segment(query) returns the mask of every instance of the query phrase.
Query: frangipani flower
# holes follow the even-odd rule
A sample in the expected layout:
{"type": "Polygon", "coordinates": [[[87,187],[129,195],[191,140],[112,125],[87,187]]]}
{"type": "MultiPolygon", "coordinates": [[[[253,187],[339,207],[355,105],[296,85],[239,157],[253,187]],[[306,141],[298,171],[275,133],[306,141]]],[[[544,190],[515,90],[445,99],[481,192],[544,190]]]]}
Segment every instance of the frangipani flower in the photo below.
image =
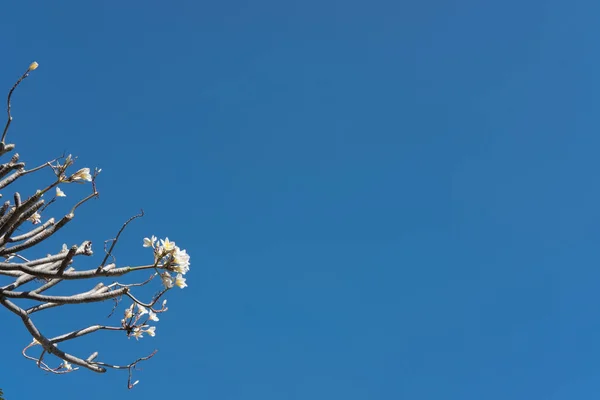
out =
{"type": "Polygon", "coordinates": [[[28,68],[28,71],[32,71],[38,68],[39,64],[38,63],[34,61],[35,62],[32,62],[28,68]]]}
{"type": "Polygon", "coordinates": [[[165,287],[165,288],[169,289],[173,287],[173,279],[170,274],[166,271],[165,270],[162,274],[161,272],[161,278],[162,282],[165,287]]]}
{"type": "Polygon", "coordinates": [[[155,313],[151,310],[149,310],[149,320],[155,321],[159,321],[159,318],[158,318],[156,313],[155,313]]]}
{"type": "Polygon", "coordinates": [[[185,283],[186,279],[184,278],[183,277],[181,273],[178,273],[175,280],[175,285],[183,289],[183,288],[187,287],[187,284],[185,283]]]}
{"type": "Polygon", "coordinates": [[[133,311],[134,305],[133,303],[130,307],[125,310],[125,319],[129,319],[133,317],[133,311]]]}
{"type": "Polygon", "coordinates": [[[148,327],[144,332],[149,334],[150,336],[154,337],[155,335],[155,331],[156,327],[154,326],[150,326],[152,327],[148,327]]]}
{"type": "Polygon", "coordinates": [[[133,336],[137,339],[135,340],[139,340],[139,338],[143,338],[143,333],[144,333],[139,327],[135,327],[133,330],[133,336]]]}
{"type": "Polygon", "coordinates": [[[185,265],[176,265],[172,267],[174,271],[184,275],[188,272],[189,272],[189,267],[185,265]]]}
{"type": "Polygon", "coordinates": [[[187,254],[186,250],[182,250],[176,246],[175,251],[173,255],[173,260],[176,265],[173,266],[173,270],[184,275],[189,271],[190,260],[190,256],[187,254]]]}
{"type": "Polygon", "coordinates": [[[175,242],[173,242],[169,241],[168,237],[163,240],[161,238],[161,244],[164,250],[164,251],[169,252],[175,249],[175,242]]]}
{"type": "Polygon", "coordinates": [[[69,362],[65,361],[63,363],[63,367],[67,369],[67,370],[71,370],[73,369],[71,364],[69,362]]]}
{"type": "Polygon", "coordinates": [[[33,223],[31,224],[37,224],[41,223],[41,215],[37,212],[35,212],[32,216],[27,219],[31,222],[33,223]]]}
{"type": "Polygon", "coordinates": [[[83,168],[81,169],[71,176],[71,180],[77,181],[79,180],[92,181],[92,177],[90,173],[90,169],[88,168],[83,168]]]}
{"type": "Polygon", "coordinates": [[[59,197],[66,197],[66,194],[58,187],[56,187],[56,196],[59,197]]]}
{"type": "Polygon", "coordinates": [[[138,304],[137,306],[138,308],[138,315],[140,316],[144,315],[148,313],[148,310],[144,307],[138,304]]]}
{"type": "Polygon", "coordinates": [[[154,235],[150,237],[152,238],[144,238],[143,243],[143,247],[154,247],[155,241],[156,243],[157,238],[154,235]]]}

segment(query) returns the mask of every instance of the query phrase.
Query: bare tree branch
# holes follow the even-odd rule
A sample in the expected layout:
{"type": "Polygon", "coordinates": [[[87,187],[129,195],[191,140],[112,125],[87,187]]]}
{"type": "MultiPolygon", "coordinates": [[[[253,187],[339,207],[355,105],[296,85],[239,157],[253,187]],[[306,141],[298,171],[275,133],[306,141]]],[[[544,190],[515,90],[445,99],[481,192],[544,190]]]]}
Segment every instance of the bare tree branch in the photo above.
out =
{"type": "MultiPolygon", "coordinates": [[[[70,155],[57,158],[30,169],[20,159],[20,154],[14,153],[8,162],[0,163],[0,189],[5,189],[23,176],[47,173],[49,168],[54,175],[48,184],[28,195],[23,192],[13,192],[12,201],[5,201],[0,208],[0,305],[18,317],[33,339],[22,351],[24,357],[34,362],[39,369],[56,374],[71,373],[81,367],[99,373],[112,369],[128,371],[128,388],[133,388],[132,375],[138,364],[153,357],[156,352],[124,365],[117,365],[97,360],[99,352],[94,350],[87,358],[81,358],[60,349],[58,344],[102,331],[125,333],[127,337],[137,339],[155,335],[155,326],[149,325],[158,320],[157,314],[167,311],[165,299],[161,308],[153,307],[173,286],[186,287],[184,275],[189,269],[189,255],[167,239],[157,241],[154,236],[144,239],[143,246],[152,249],[148,262],[134,266],[117,267],[114,252],[123,232],[132,221],[143,216],[143,210],[126,221],[113,239],[106,240],[104,248],[105,252],[102,262],[81,269],[78,265],[93,254],[91,241],[87,240],[69,248],[65,245],[58,251],[42,252],[41,245],[74,219],[76,210],[91,199],[99,197],[96,182],[100,169],[81,168],[73,173],[70,169],[77,158],[70,155]],[[38,329],[32,319],[33,314],[52,309],[78,304],[84,305],[112,300],[114,304],[109,317],[115,312],[122,299],[131,301],[119,326],[97,324],[49,338],[38,329]],[[53,208],[59,197],[65,197],[65,193],[57,186],[90,183],[92,193],[75,201],[69,213],[58,219],[41,217],[53,208]],[[146,303],[132,292],[157,281],[155,276],[160,276],[160,290],[146,303]],[[128,276],[151,269],[151,274],[146,280],[102,282],[108,278],[128,276]],[[61,290],[68,282],[89,280],[91,289],[85,291],[73,290],[68,294],[61,290]],[[42,197],[55,187],[57,194],[47,201],[42,197]],[[57,290],[59,294],[46,294],[50,289],[57,290]],[[34,355],[30,354],[37,347],[40,351],[34,355]],[[28,223],[39,226],[23,228],[28,223]]],[[[7,99],[7,120],[0,142],[0,156],[13,151],[16,145],[4,143],[12,121],[11,102],[13,92],[37,65],[35,61],[10,89],[7,99]]]]}

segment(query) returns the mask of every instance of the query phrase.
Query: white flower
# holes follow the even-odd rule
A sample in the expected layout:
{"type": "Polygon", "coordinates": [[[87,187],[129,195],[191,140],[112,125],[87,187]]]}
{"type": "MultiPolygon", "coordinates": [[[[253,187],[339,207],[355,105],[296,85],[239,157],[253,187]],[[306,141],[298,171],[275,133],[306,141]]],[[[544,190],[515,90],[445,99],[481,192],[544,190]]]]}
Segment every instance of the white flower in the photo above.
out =
{"type": "Polygon", "coordinates": [[[72,365],[66,361],[63,362],[63,367],[67,369],[68,370],[72,370],[72,365]]]}
{"type": "Polygon", "coordinates": [[[59,197],[66,197],[66,194],[58,187],[56,187],[56,196],[59,197]]]}
{"type": "Polygon", "coordinates": [[[133,311],[134,305],[133,303],[130,307],[125,310],[125,319],[129,319],[133,317],[133,311]]]}
{"type": "Polygon", "coordinates": [[[33,223],[31,224],[37,224],[41,223],[41,215],[37,212],[35,212],[32,216],[27,219],[31,222],[33,223]]]}
{"type": "Polygon", "coordinates": [[[156,327],[154,326],[150,326],[152,327],[148,327],[144,332],[149,334],[150,336],[154,337],[155,335],[155,331],[156,327]]]}
{"type": "Polygon", "coordinates": [[[164,251],[169,252],[175,249],[175,242],[173,242],[169,241],[168,237],[164,239],[166,240],[161,240],[162,247],[164,248],[164,251]]]}
{"type": "Polygon", "coordinates": [[[143,338],[143,332],[139,327],[135,327],[133,330],[133,336],[137,339],[135,340],[139,340],[139,338],[143,338]]]}
{"type": "Polygon", "coordinates": [[[39,64],[38,63],[34,61],[35,62],[32,62],[28,68],[28,71],[32,71],[38,68],[39,64]]]}
{"type": "Polygon", "coordinates": [[[166,272],[161,273],[161,278],[162,282],[165,287],[165,288],[169,289],[173,287],[173,280],[171,276],[168,272],[164,271],[166,272]]]}
{"type": "Polygon", "coordinates": [[[136,385],[141,381],[137,380],[131,385],[132,387],[136,385]]]}
{"type": "Polygon", "coordinates": [[[148,310],[144,307],[138,304],[137,306],[138,308],[138,315],[141,316],[148,313],[148,310]]]}
{"type": "Polygon", "coordinates": [[[149,310],[149,320],[155,321],[159,321],[159,318],[158,318],[156,313],[155,313],[151,310],[149,310]]]}
{"type": "Polygon", "coordinates": [[[185,283],[186,279],[184,278],[183,277],[181,273],[178,273],[175,280],[175,285],[183,289],[183,288],[187,287],[187,284],[185,283]]]}
{"type": "Polygon", "coordinates": [[[164,301],[163,299],[162,307],[165,307],[167,303],[167,302],[166,298],[164,301]]]}
{"type": "Polygon", "coordinates": [[[82,168],[74,174],[72,175],[70,179],[75,181],[79,180],[92,181],[92,179],[89,168],[82,168]]]}
{"type": "Polygon", "coordinates": [[[177,264],[172,267],[172,269],[176,272],[180,273],[184,275],[188,272],[189,272],[189,266],[185,265],[181,265],[177,264]]]}
{"type": "Polygon", "coordinates": [[[68,252],[68,248],[66,244],[63,244],[60,253],[64,253],[68,252]]]}
{"type": "Polygon", "coordinates": [[[174,263],[177,264],[173,268],[173,270],[180,273],[185,275],[189,271],[190,261],[190,256],[188,255],[186,250],[182,250],[176,246],[173,256],[174,263]]]}
{"type": "Polygon", "coordinates": [[[157,239],[155,236],[151,236],[151,238],[144,238],[143,241],[143,247],[154,247],[154,245],[157,239]]]}

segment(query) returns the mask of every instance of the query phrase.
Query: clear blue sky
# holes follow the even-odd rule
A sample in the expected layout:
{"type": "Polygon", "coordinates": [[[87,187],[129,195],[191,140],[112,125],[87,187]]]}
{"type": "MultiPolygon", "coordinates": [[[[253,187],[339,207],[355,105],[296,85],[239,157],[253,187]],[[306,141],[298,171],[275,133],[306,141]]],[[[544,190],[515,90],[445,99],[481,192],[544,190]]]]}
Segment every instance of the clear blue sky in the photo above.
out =
{"type": "MultiPolygon", "coordinates": [[[[147,235],[169,236],[193,256],[188,289],[170,292],[170,309],[157,324],[157,336],[136,343],[119,334],[103,335],[64,347],[84,355],[96,349],[105,361],[124,362],[158,347],[160,353],[135,376],[142,381],[134,391],[125,390],[126,374],[114,370],[102,376],[83,371],[65,376],[46,375],[19,355],[30,336],[12,314],[0,309],[2,349],[1,386],[9,400],[30,398],[93,399],[147,399],[186,396],[202,399],[433,399],[589,399],[597,394],[600,351],[600,192],[599,187],[600,111],[600,3],[593,1],[302,1],[33,1],[2,4],[0,88],[5,92],[33,59],[41,64],[14,97],[14,122],[9,138],[31,166],[66,151],[80,156],[80,166],[101,166],[101,199],[85,205],[61,241],[94,240],[98,261],[103,240],[112,236],[123,221],[143,207],[148,215],[129,229],[117,254],[121,265],[147,260],[140,240],[147,235]]],[[[40,318],[41,327],[57,334],[64,325],[76,328],[91,320],[103,322],[111,303],[92,309],[75,305],[40,318]]]]}

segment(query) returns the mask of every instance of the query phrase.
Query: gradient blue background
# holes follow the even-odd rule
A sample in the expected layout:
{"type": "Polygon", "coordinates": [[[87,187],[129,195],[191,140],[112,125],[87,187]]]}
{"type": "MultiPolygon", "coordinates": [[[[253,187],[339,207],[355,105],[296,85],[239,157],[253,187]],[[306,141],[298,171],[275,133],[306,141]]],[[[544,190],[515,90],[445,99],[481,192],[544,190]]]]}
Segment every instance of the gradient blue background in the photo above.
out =
{"type": "MultiPolygon", "coordinates": [[[[147,235],[169,236],[193,255],[188,289],[170,292],[170,309],[157,324],[157,337],[134,342],[117,333],[101,334],[63,347],[84,357],[96,349],[104,361],[125,362],[157,348],[160,352],[135,375],[141,384],[132,392],[125,389],[126,373],[47,375],[19,355],[30,337],[14,315],[0,310],[2,353],[0,384],[9,400],[32,398],[91,399],[149,399],[185,396],[202,399],[587,399],[595,397],[600,376],[600,268],[600,192],[598,184],[600,137],[599,3],[594,1],[259,1],[33,1],[2,4],[0,86],[7,90],[33,59],[41,65],[14,95],[14,123],[8,136],[29,166],[68,151],[80,157],[79,166],[101,166],[101,199],[85,205],[59,241],[45,245],[52,252],[62,243],[94,239],[96,258],[79,267],[91,267],[100,258],[102,241],[113,236],[123,221],[143,207],[148,215],[127,230],[117,254],[120,266],[149,260],[140,240],[147,235]]],[[[35,321],[51,335],[105,320],[111,302],[96,307],[76,306],[53,311],[35,321]]],[[[69,186],[54,215],[85,190],[69,186]]]]}

